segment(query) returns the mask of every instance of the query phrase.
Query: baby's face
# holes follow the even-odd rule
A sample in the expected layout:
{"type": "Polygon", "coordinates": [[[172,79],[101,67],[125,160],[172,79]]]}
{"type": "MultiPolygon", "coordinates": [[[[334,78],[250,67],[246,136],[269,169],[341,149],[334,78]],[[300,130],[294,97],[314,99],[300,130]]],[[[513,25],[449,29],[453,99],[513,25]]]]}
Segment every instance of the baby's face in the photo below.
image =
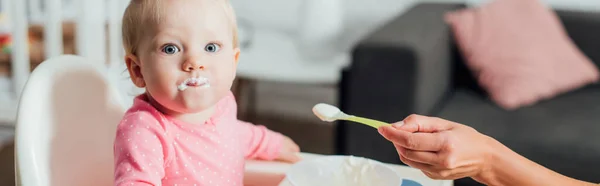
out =
{"type": "Polygon", "coordinates": [[[210,108],[229,92],[234,78],[239,50],[233,46],[232,26],[221,6],[212,0],[195,0],[193,1],[169,1],[164,4],[165,11],[158,25],[149,25],[149,29],[153,27],[153,32],[143,36],[137,55],[141,73],[147,91],[154,100],[167,109],[180,113],[194,113],[210,108]]]}

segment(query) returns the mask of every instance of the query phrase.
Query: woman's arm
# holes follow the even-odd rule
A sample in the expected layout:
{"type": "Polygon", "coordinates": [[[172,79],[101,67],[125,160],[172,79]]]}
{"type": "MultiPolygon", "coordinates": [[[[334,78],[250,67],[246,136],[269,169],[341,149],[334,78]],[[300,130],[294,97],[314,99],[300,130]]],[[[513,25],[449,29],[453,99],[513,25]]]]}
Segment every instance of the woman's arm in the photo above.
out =
{"type": "Polygon", "coordinates": [[[516,153],[499,142],[492,139],[494,143],[493,145],[495,150],[491,152],[490,169],[484,171],[477,177],[472,177],[476,180],[488,185],[506,186],[519,185],[525,186],[544,185],[570,185],[574,186],[597,185],[590,183],[581,181],[570,178],[555,172],[540,165],[516,153]]]}
{"type": "Polygon", "coordinates": [[[382,127],[378,130],[383,136],[394,144],[402,161],[412,167],[422,170],[424,174],[434,179],[455,179],[470,177],[486,185],[501,186],[511,186],[515,185],[524,186],[553,185],[595,185],[587,182],[580,181],[561,175],[523,157],[494,139],[478,132],[471,127],[438,118],[415,115],[411,115],[403,121],[391,126],[382,127]]]}

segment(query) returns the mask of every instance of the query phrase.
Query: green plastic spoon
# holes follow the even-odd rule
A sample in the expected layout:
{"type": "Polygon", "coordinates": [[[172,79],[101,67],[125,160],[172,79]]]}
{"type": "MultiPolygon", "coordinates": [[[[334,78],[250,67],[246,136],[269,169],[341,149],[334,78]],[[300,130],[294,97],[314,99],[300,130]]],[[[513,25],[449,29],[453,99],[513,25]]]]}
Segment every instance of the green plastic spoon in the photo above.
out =
{"type": "Polygon", "coordinates": [[[372,127],[377,129],[378,128],[382,126],[389,125],[388,123],[383,122],[371,119],[355,116],[346,114],[336,107],[328,104],[323,103],[319,103],[314,106],[312,110],[315,115],[319,118],[324,121],[331,122],[338,120],[344,120],[351,121],[364,124],[372,127]]]}

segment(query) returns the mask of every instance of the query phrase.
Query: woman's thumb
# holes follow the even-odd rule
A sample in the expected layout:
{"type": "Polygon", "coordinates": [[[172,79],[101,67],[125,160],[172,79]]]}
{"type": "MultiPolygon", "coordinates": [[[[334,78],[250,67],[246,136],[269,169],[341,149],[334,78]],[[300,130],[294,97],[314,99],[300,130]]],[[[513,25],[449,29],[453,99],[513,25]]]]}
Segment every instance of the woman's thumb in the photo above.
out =
{"type": "Polygon", "coordinates": [[[431,133],[451,129],[451,123],[445,120],[433,117],[424,116],[420,115],[412,114],[404,119],[399,126],[394,126],[395,128],[409,132],[424,132],[431,133]]]}

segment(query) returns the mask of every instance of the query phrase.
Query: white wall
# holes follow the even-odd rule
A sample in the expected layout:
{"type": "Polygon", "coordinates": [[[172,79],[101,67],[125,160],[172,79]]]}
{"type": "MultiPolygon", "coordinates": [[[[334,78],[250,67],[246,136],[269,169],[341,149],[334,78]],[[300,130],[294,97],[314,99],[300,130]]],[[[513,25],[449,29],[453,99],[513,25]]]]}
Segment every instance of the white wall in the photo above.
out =
{"type": "Polygon", "coordinates": [[[345,8],[345,24],[346,31],[342,37],[339,46],[347,49],[360,40],[363,36],[387,21],[388,20],[406,11],[420,0],[342,0],[346,3],[345,8]]]}
{"type": "MultiPolygon", "coordinates": [[[[419,0],[338,0],[342,2],[343,9],[344,31],[341,35],[340,42],[337,47],[347,48],[371,30],[384,21],[402,12],[419,0]]],[[[231,0],[232,4],[239,18],[250,22],[254,27],[265,27],[278,29],[292,34],[299,29],[301,17],[304,12],[302,10],[303,2],[307,0],[231,0]]]]}

